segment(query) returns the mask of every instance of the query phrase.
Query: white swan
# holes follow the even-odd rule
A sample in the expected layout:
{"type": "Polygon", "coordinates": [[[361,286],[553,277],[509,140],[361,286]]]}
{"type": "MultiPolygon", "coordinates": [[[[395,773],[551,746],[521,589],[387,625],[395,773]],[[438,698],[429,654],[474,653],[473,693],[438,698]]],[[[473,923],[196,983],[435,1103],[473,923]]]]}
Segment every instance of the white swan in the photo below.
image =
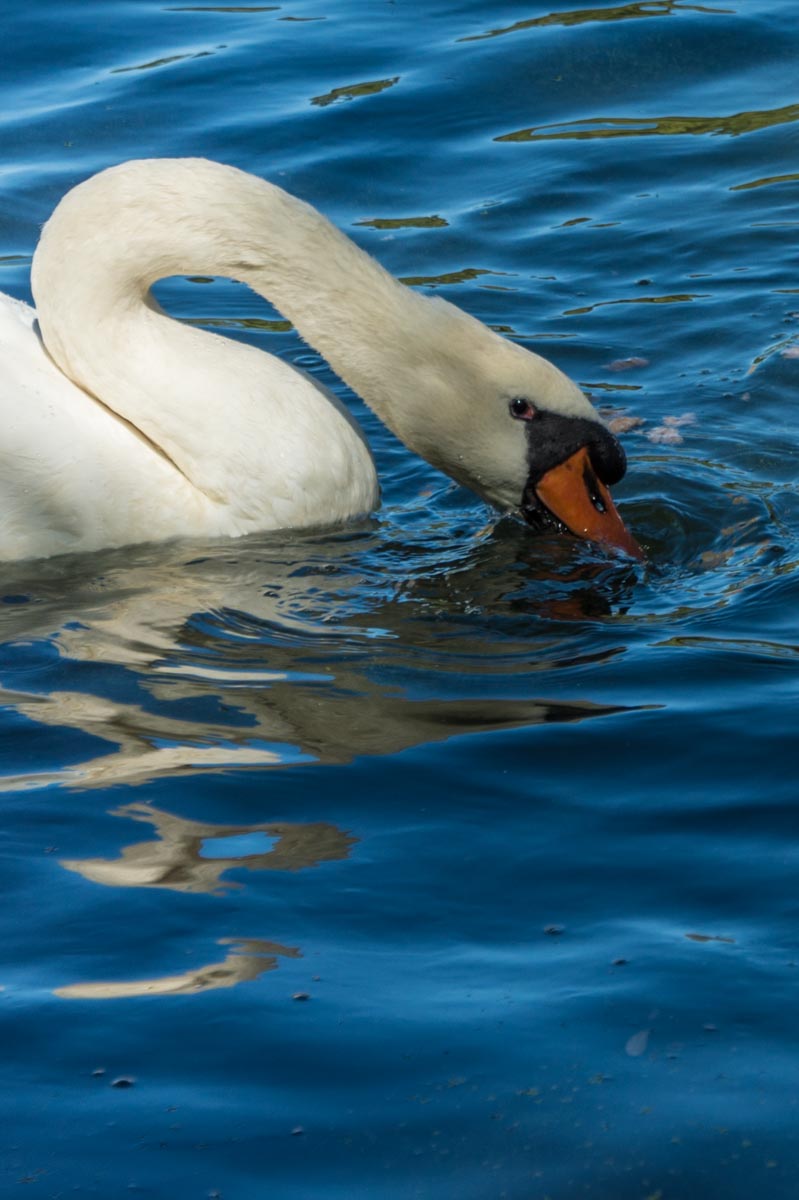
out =
{"type": "Polygon", "coordinates": [[[554,523],[640,557],[605,490],[624,473],[624,453],[578,388],[549,362],[502,338],[451,304],[406,289],[311,207],[272,185],[231,167],[199,159],[133,161],[100,173],[67,193],[44,228],[31,271],[37,312],[7,296],[0,297],[0,559],[14,559],[184,536],[239,535],[251,531],[338,523],[369,512],[380,502],[375,468],[363,434],[336,398],[308,376],[258,349],[184,325],[163,313],[148,292],[155,280],[177,274],[221,275],[242,281],[269,300],[410,448],[502,509],[520,510],[531,523],[554,523]]]}

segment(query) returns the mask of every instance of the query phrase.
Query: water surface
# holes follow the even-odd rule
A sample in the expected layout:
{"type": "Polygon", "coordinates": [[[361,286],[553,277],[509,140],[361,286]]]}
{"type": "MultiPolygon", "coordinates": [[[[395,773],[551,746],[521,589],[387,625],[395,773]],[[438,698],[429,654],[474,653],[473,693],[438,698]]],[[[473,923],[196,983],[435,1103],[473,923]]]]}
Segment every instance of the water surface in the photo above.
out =
{"type": "Polygon", "coordinates": [[[659,0],[576,9],[568,3],[373,3],[315,0],[249,6],[44,0],[7,9],[0,110],[0,288],[25,299],[36,232],[66,188],[108,164],[141,155],[207,154],[271,178],[318,206],[408,285],[444,296],[559,364],[622,426],[631,469],[615,496],[650,557],[639,566],[502,519],[399,446],[273,311],[239,285],[195,277],[161,283],[158,298],[173,314],[248,341],[315,372],[347,401],[368,430],[384,482],[382,511],[348,530],[127,549],[4,567],[0,611],[2,878],[0,1038],[7,1109],[0,1154],[4,1194],[177,1197],[516,1200],[684,1200],[797,1194],[797,802],[799,333],[799,36],[788,0],[694,4],[659,0]]]}

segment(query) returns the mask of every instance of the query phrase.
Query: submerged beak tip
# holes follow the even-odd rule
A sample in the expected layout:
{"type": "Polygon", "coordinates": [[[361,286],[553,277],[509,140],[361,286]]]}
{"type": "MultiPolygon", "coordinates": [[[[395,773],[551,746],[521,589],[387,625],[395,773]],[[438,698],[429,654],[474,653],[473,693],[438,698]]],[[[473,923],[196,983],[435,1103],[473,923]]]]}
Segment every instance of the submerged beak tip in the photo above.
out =
{"type": "Polygon", "coordinates": [[[616,540],[612,540],[598,539],[598,543],[608,549],[613,551],[617,551],[638,562],[642,562],[646,561],[646,555],[644,550],[632,535],[623,526],[624,532],[623,538],[616,540]]]}

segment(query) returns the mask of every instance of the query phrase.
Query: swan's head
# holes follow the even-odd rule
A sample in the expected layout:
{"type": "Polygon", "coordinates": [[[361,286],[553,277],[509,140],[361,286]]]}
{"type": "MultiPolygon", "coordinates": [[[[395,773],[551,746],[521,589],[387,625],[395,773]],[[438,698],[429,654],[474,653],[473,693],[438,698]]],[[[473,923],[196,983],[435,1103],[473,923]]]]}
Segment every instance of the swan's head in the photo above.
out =
{"type": "Polygon", "coordinates": [[[627,462],[621,445],[577,386],[550,362],[499,336],[446,304],[437,315],[449,324],[446,352],[438,370],[434,370],[425,403],[440,406],[445,421],[435,420],[436,445],[422,450],[426,457],[500,509],[518,512],[530,526],[568,532],[641,559],[644,555],[620,519],[608,489],[624,477],[627,462]]]}

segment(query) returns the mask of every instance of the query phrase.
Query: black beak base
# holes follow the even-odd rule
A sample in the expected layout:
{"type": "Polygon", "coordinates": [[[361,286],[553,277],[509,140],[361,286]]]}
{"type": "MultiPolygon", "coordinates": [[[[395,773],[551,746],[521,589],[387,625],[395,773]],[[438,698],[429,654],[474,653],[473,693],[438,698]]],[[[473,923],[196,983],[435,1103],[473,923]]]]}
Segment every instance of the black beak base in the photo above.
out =
{"type": "Polygon", "coordinates": [[[545,474],[571,457],[580,449],[587,449],[591,465],[599,480],[608,487],[612,487],[622,479],[626,472],[626,455],[619,441],[604,425],[586,418],[564,416],[539,409],[534,419],[527,423],[529,473],[525,493],[530,492],[545,474]]]}

